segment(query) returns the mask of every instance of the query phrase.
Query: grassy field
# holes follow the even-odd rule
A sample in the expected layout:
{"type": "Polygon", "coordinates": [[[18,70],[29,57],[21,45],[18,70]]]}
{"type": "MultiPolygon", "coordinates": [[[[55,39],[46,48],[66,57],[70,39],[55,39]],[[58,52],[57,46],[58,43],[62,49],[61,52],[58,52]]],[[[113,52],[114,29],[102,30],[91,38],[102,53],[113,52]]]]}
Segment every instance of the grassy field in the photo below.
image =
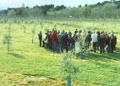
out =
{"type": "Polygon", "coordinates": [[[95,53],[92,52],[87,55],[86,55],[81,59],[83,60],[79,59],[75,60],[75,64],[79,66],[80,68],[80,73],[76,75],[72,75],[72,86],[119,86],[120,84],[120,26],[119,22],[98,22],[94,21],[89,22],[85,21],[77,22],[79,21],[57,21],[45,20],[41,20],[39,21],[43,24],[37,24],[36,27],[36,33],[34,37],[34,44],[32,44],[32,34],[31,29],[34,27],[35,23],[25,24],[26,29],[26,33],[24,33],[24,31],[21,27],[22,23],[18,24],[12,22],[11,28],[12,28],[11,32],[12,38],[9,52],[7,52],[6,47],[6,43],[4,46],[3,41],[4,36],[7,32],[7,29],[8,23],[0,23],[0,86],[66,86],[67,82],[66,81],[66,75],[62,75],[59,68],[59,63],[61,59],[61,54],[59,53],[55,53],[50,50],[45,50],[44,48],[40,47],[39,46],[38,39],[37,35],[40,30],[44,33],[46,29],[51,29],[56,25],[57,30],[63,30],[67,31],[69,30],[73,31],[77,28],[91,28],[91,30],[104,30],[108,32],[112,30],[114,31],[117,36],[118,40],[117,49],[118,50],[113,53],[108,54],[106,53],[101,55],[99,52],[95,53]],[[39,80],[42,78],[49,78],[46,80],[39,80]]]}

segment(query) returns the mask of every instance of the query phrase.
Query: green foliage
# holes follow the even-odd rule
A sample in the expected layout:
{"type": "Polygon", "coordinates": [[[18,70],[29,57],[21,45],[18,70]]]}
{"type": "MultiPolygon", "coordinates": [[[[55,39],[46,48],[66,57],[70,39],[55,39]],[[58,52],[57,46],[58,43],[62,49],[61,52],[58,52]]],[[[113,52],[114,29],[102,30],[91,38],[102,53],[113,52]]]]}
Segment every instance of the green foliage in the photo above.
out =
{"type": "Polygon", "coordinates": [[[7,44],[7,49],[9,52],[9,47],[11,40],[11,20],[9,20],[8,25],[9,23],[8,28],[8,33],[4,36],[3,43],[3,44],[7,44]]]}
{"type": "Polygon", "coordinates": [[[70,76],[72,75],[70,74],[77,74],[79,71],[79,67],[75,66],[73,59],[74,61],[74,54],[73,56],[72,52],[65,53],[65,51],[62,55],[62,59],[60,63],[60,66],[61,72],[70,76]]]}
{"type": "Polygon", "coordinates": [[[32,38],[33,38],[36,32],[36,23],[33,28],[31,30],[32,34],[32,38]]]}
{"type": "Polygon", "coordinates": [[[47,16],[47,11],[46,10],[42,10],[42,14],[43,16],[47,16]]]}
{"type": "Polygon", "coordinates": [[[77,7],[69,8],[68,8],[63,5],[57,6],[52,5],[54,4],[46,5],[39,6],[37,5],[32,7],[34,8],[25,7],[24,3],[21,8],[9,8],[5,11],[0,12],[5,15],[7,14],[8,16],[13,17],[15,16],[20,17],[34,17],[49,18],[69,18],[69,16],[72,16],[72,18],[77,18],[78,20],[78,18],[82,19],[87,18],[94,19],[98,18],[103,19],[111,19],[115,18],[116,19],[120,18],[120,8],[119,10],[120,6],[120,1],[105,1],[101,3],[99,2],[95,4],[90,5],[86,4],[85,6],[81,7],[81,5],[77,7]]]}
{"type": "Polygon", "coordinates": [[[27,12],[27,8],[25,8],[25,4],[23,2],[20,12],[21,10],[21,15],[22,17],[27,16],[28,10],[27,12]]]}
{"type": "Polygon", "coordinates": [[[31,30],[33,35],[35,34],[35,28],[34,28],[31,30]]]}
{"type": "Polygon", "coordinates": [[[3,44],[10,44],[11,38],[9,34],[6,34],[4,37],[3,44]]]}
{"type": "Polygon", "coordinates": [[[8,10],[8,14],[6,15],[11,16],[16,16],[16,14],[15,10],[11,9],[13,10],[8,10]]]}
{"type": "Polygon", "coordinates": [[[25,34],[26,32],[26,28],[24,24],[23,23],[22,28],[24,31],[25,34]]]}
{"type": "Polygon", "coordinates": [[[65,9],[67,8],[63,5],[59,6],[56,6],[55,9],[56,11],[65,9]]]}
{"type": "Polygon", "coordinates": [[[85,44],[85,42],[87,35],[87,34],[89,30],[89,28],[88,28],[81,30],[82,32],[78,34],[78,40],[77,41],[79,42],[80,48],[80,53],[88,54],[89,52],[88,47],[88,43],[86,42],[85,44]]]}
{"type": "Polygon", "coordinates": [[[84,16],[82,17],[86,17],[90,16],[91,12],[91,7],[87,7],[87,5],[83,10],[82,15],[84,16]]]}
{"type": "Polygon", "coordinates": [[[33,10],[32,14],[34,17],[38,16],[36,17],[40,16],[41,12],[38,6],[34,6],[36,7],[33,7],[32,12],[33,10]]]}

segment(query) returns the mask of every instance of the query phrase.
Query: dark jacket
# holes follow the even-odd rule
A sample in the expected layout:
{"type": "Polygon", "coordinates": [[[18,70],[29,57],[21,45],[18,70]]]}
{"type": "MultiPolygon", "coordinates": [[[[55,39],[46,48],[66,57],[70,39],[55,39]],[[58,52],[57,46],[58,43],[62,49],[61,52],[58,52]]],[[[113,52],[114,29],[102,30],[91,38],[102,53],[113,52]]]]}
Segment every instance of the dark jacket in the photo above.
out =
{"type": "Polygon", "coordinates": [[[106,42],[106,38],[104,34],[100,34],[99,43],[100,46],[105,46],[106,42]]]}
{"type": "Polygon", "coordinates": [[[42,40],[42,33],[39,33],[38,36],[39,40],[42,40]]]}
{"type": "Polygon", "coordinates": [[[109,45],[110,44],[110,40],[109,36],[106,36],[106,45],[109,45]]]}
{"type": "Polygon", "coordinates": [[[92,41],[91,34],[88,34],[86,38],[85,42],[89,42],[92,41]]]}
{"type": "Polygon", "coordinates": [[[68,35],[63,35],[62,40],[62,42],[63,44],[67,44],[68,42],[68,35]]]}
{"type": "Polygon", "coordinates": [[[110,37],[110,45],[116,45],[117,41],[117,40],[116,36],[112,35],[110,37]]]}

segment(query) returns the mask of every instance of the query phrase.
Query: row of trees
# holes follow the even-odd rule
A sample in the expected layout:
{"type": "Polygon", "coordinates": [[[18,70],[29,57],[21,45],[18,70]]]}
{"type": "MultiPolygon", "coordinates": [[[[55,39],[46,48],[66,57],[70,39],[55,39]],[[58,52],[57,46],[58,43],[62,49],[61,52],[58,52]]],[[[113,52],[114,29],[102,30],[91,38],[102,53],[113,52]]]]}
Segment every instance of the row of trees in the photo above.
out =
{"type": "Polygon", "coordinates": [[[15,16],[19,17],[18,16],[26,17],[31,16],[36,17],[43,16],[47,16],[48,12],[52,11],[56,11],[61,10],[67,8],[63,5],[57,6],[55,7],[52,3],[51,5],[47,5],[39,6],[37,5],[32,8],[29,8],[27,5],[27,7],[23,4],[21,8],[8,8],[8,9],[1,12],[2,13],[4,13],[4,15],[11,16],[11,17],[15,16]]]}
{"type": "Polygon", "coordinates": [[[112,2],[113,3],[106,3],[103,5],[99,5],[95,7],[93,7],[90,5],[88,5],[84,7],[73,8],[59,11],[56,13],[56,16],[62,16],[67,17],[71,16],[75,18],[115,18],[113,19],[118,18],[120,18],[120,8],[118,8],[117,4],[116,4],[112,2]]]}
{"type": "Polygon", "coordinates": [[[54,17],[65,17],[69,18],[67,17],[80,18],[120,18],[120,1],[110,0],[112,1],[107,1],[100,3],[100,2],[96,4],[91,5],[87,5],[87,4],[84,6],[83,7],[80,5],[77,7],[72,7],[74,8],[63,6],[65,5],[57,6],[52,5],[54,4],[49,5],[37,6],[35,6],[32,8],[27,7],[23,4],[21,8],[8,8],[7,10],[1,11],[0,10],[0,14],[3,14],[11,17],[15,16],[13,17],[30,17],[28,16],[35,17],[45,16],[54,17]]]}

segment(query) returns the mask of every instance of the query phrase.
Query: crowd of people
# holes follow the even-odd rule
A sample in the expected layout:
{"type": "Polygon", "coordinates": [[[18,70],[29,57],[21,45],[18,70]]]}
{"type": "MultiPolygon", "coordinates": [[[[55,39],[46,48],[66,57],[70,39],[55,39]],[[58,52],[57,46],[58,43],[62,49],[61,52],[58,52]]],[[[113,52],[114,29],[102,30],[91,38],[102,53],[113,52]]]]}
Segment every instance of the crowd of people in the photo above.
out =
{"type": "MultiPolygon", "coordinates": [[[[75,48],[75,42],[79,42],[79,40],[82,40],[80,39],[78,40],[78,39],[85,30],[79,30],[79,31],[76,29],[73,34],[71,31],[67,32],[66,33],[63,29],[61,32],[57,30],[53,29],[52,31],[48,30],[46,32],[44,36],[45,37],[41,37],[43,36],[41,30],[38,34],[40,46],[42,46],[42,43],[44,48],[45,46],[45,49],[50,49],[54,51],[58,51],[63,52],[64,48],[66,51],[67,53],[69,49],[70,50],[76,49],[75,48]]],[[[107,53],[111,53],[115,51],[113,50],[116,50],[117,38],[115,34],[114,35],[113,31],[112,31],[108,33],[103,31],[99,32],[101,31],[90,31],[90,29],[87,33],[87,34],[84,41],[87,45],[86,47],[89,49],[89,48],[92,44],[93,49],[90,51],[96,52],[96,50],[99,50],[101,54],[104,53],[105,53],[105,48],[107,53]]]]}
{"type": "Polygon", "coordinates": [[[105,47],[107,52],[108,53],[112,53],[116,50],[117,38],[115,34],[114,34],[112,30],[110,33],[108,33],[103,31],[99,32],[101,31],[95,31],[97,32],[93,32],[91,35],[91,37],[93,45],[93,51],[96,52],[96,50],[100,50],[101,55],[103,53],[105,53],[105,47]]]}

